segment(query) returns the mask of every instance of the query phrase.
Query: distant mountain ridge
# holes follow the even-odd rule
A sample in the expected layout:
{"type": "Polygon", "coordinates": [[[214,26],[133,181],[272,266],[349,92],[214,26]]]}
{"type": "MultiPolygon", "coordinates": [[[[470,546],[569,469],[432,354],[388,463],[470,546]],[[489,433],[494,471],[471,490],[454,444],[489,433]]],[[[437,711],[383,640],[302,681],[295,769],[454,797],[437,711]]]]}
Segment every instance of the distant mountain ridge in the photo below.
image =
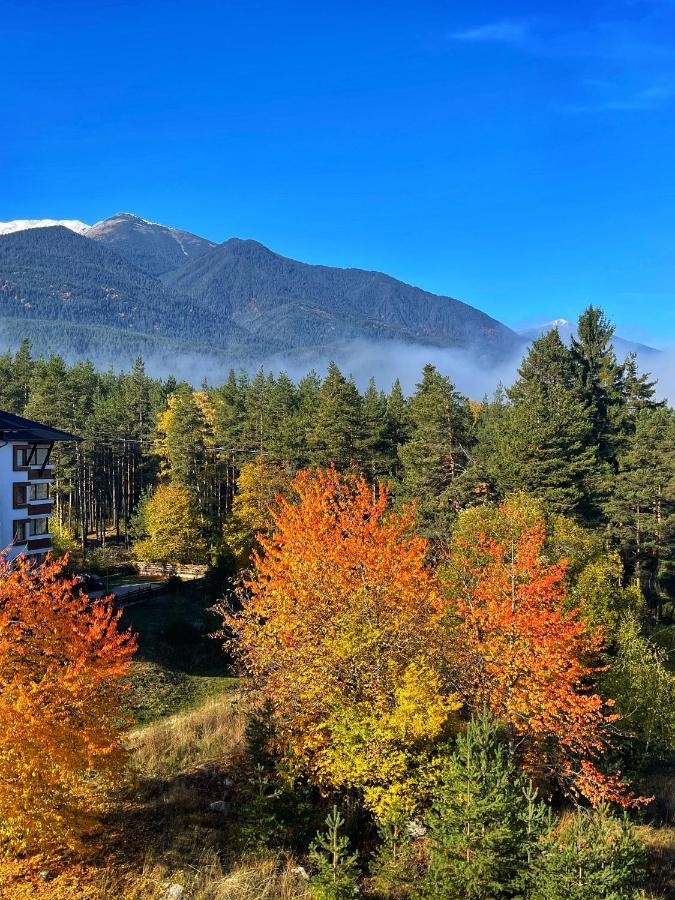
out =
{"type": "Polygon", "coordinates": [[[0,338],[7,344],[27,335],[38,352],[52,352],[61,340],[60,352],[73,359],[88,355],[102,363],[122,365],[137,348],[163,355],[182,351],[214,355],[224,365],[260,365],[271,357],[324,358],[334,348],[365,341],[390,342],[463,350],[487,363],[502,360],[523,348],[524,339],[497,320],[455,298],[435,295],[378,272],[311,265],[280,256],[257,242],[232,238],[219,245],[192,233],[147,221],[130,213],[119,213],[94,225],[50,224],[52,220],[21,220],[0,237],[0,338]]]}
{"type": "Polygon", "coordinates": [[[0,235],[10,234],[15,232],[39,228],[62,226],[79,234],[87,234],[91,227],[85,223],[77,220],[30,219],[28,220],[15,220],[7,222],[0,222],[0,235]]]}
{"type": "MultiPolygon", "coordinates": [[[[569,344],[572,337],[576,335],[575,327],[570,321],[564,318],[559,318],[550,322],[520,330],[519,334],[528,340],[533,340],[549,331],[553,328],[557,328],[563,340],[569,344]]],[[[635,353],[643,357],[662,354],[660,350],[642,343],[628,340],[615,334],[613,344],[618,355],[622,358],[631,353],[635,353]]]]}

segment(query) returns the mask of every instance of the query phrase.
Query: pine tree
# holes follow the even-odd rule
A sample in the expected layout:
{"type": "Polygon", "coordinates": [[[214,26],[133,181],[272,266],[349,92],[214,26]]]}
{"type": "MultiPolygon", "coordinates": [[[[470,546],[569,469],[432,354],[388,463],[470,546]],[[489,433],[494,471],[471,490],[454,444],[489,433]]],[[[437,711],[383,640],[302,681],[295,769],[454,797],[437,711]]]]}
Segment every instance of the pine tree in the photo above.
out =
{"type": "Polygon", "coordinates": [[[623,368],[617,361],[612,341],[615,330],[600,308],[590,306],[578,317],[577,336],[572,338],[571,355],[578,386],[582,398],[586,405],[591,428],[590,442],[593,447],[597,447],[598,458],[607,464],[611,472],[617,471],[617,455],[621,440],[621,428],[624,411],[623,380],[623,368]]]}
{"type": "Polygon", "coordinates": [[[371,480],[376,481],[391,475],[393,466],[392,449],[389,440],[388,430],[387,397],[377,389],[374,378],[371,378],[363,398],[361,413],[362,417],[362,432],[359,442],[358,453],[361,466],[371,480]]]}
{"type": "Polygon", "coordinates": [[[402,467],[399,456],[398,448],[407,442],[409,438],[411,424],[410,420],[409,403],[403,392],[398,377],[394,382],[391,390],[386,399],[387,407],[387,428],[386,439],[392,455],[391,463],[392,467],[391,472],[394,479],[399,479],[402,474],[402,467]]]}
{"type": "Polygon", "coordinates": [[[565,514],[583,513],[587,516],[596,512],[598,501],[594,494],[599,468],[585,404],[580,398],[576,384],[571,354],[555,329],[533,342],[519,370],[519,378],[507,392],[510,406],[498,397],[493,405],[482,408],[479,429],[482,441],[477,458],[483,462],[489,480],[496,485],[501,495],[521,490],[544,499],[554,511],[565,514]]]}
{"type": "Polygon", "coordinates": [[[456,391],[447,377],[443,376],[431,365],[425,365],[422,380],[410,403],[410,440],[398,449],[404,472],[399,498],[407,502],[415,501],[419,530],[427,536],[439,538],[447,534],[455,511],[449,489],[468,464],[472,439],[473,419],[467,400],[456,391]]]}
{"type": "Polygon", "coordinates": [[[321,384],[314,423],[310,433],[310,450],[313,464],[326,466],[333,464],[341,471],[347,470],[358,461],[358,452],[362,437],[362,399],[353,381],[346,379],[335,363],[330,362],[325,380],[321,384]]]}
{"type": "Polygon", "coordinates": [[[644,880],[644,849],[627,819],[612,817],[605,806],[595,811],[580,809],[560,828],[552,831],[545,841],[543,854],[536,871],[530,896],[531,900],[630,900],[638,896],[637,892],[644,880]]]}
{"type": "Polygon", "coordinates": [[[340,832],[345,823],[336,806],[326,817],[326,831],[318,834],[310,849],[310,858],[317,871],[311,880],[312,895],[319,900],[345,900],[358,895],[358,884],[357,855],[349,852],[349,839],[340,832]]]}
{"type": "Polygon", "coordinates": [[[33,364],[30,341],[23,339],[17,352],[13,355],[8,351],[0,356],[0,410],[21,415],[29,400],[31,379],[33,374],[33,364]]]}
{"type": "Polygon", "coordinates": [[[537,844],[547,822],[547,814],[526,777],[519,773],[495,723],[484,710],[471,719],[464,734],[459,736],[456,749],[444,762],[428,822],[431,842],[430,868],[424,896],[438,900],[489,900],[519,896],[537,854],[537,844]]]}
{"type": "Polygon", "coordinates": [[[633,575],[658,617],[664,600],[675,583],[675,551],[672,546],[675,535],[675,413],[670,409],[645,407],[636,413],[634,431],[628,438],[624,452],[619,456],[619,469],[612,498],[608,504],[612,530],[619,543],[629,575],[633,575]]]}

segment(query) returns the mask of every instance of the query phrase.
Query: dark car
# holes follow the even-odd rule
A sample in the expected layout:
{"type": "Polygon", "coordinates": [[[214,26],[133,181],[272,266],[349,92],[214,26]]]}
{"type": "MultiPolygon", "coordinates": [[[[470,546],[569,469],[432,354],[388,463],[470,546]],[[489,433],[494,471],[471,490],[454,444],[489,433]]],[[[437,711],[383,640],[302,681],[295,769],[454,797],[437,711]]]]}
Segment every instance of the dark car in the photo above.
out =
{"type": "Polygon", "coordinates": [[[105,584],[103,580],[97,576],[90,573],[82,573],[76,576],[79,584],[86,593],[92,593],[105,590],[105,584]]]}

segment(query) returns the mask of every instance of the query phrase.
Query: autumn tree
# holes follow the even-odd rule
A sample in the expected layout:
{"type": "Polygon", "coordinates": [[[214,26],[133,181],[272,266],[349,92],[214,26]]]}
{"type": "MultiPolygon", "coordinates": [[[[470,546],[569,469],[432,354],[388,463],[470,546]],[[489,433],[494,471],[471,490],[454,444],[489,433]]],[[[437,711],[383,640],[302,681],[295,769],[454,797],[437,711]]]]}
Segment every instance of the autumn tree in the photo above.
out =
{"type": "Polygon", "coordinates": [[[226,544],[239,566],[247,565],[252,551],[256,545],[256,535],[267,532],[271,524],[271,508],[277,496],[288,491],[289,477],[281,466],[269,461],[264,455],[258,455],[253,460],[242,465],[237,480],[231,515],[226,520],[223,533],[226,544]]]}
{"type": "Polygon", "coordinates": [[[20,557],[12,566],[0,558],[0,839],[7,848],[33,850],[73,843],[88,825],[95,806],[91,773],[115,772],[125,758],[120,739],[126,722],[121,711],[130,661],[135,649],[134,637],[119,629],[119,617],[108,600],[92,601],[78,590],[73,580],[63,576],[64,561],[47,562],[37,568],[20,557]]]}
{"type": "Polygon", "coordinates": [[[598,763],[610,744],[609,729],[615,717],[599,695],[588,688],[596,676],[592,662],[602,648],[602,634],[582,621],[577,609],[566,609],[565,561],[551,563],[544,560],[545,522],[523,521],[517,502],[507,501],[495,509],[472,508],[461,515],[452,542],[446,577],[452,628],[460,630],[455,650],[464,699],[471,708],[487,707],[508,729],[512,748],[530,771],[554,779],[565,791],[596,802],[605,798],[627,803],[625,788],[616,778],[601,773],[598,763]]]}
{"type": "Polygon", "coordinates": [[[428,756],[429,749],[449,725],[457,699],[448,692],[438,654],[439,598],[435,576],[425,563],[426,542],[413,534],[413,516],[409,509],[394,515],[387,510],[387,487],[372,488],[361,476],[342,476],[332,470],[300,473],[292,484],[294,498],[281,500],[272,513],[272,535],[262,538],[240,614],[227,614],[226,623],[232,629],[237,655],[258,697],[273,703],[277,721],[277,749],[287,753],[324,789],[351,787],[362,792],[367,806],[384,822],[413,810],[421,792],[416,774],[428,756]]]}
{"type": "Polygon", "coordinates": [[[616,653],[609,662],[608,669],[603,678],[603,687],[607,694],[615,699],[618,710],[622,715],[619,725],[634,755],[640,760],[669,758],[675,744],[675,677],[668,659],[669,654],[643,633],[638,618],[633,614],[627,614],[621,620],[616,637],[616,653]]]}
{"type": "Polygon", "coordinates": [[[171,565],[179,564],[202,563],[206,561],[207,546],[202,536],[198,508],[192,492],[180,483],[162,483],[143,501],[139,509],[135,527],[139,537],[133,548],[135,555],[141,560],[171,565]]]}

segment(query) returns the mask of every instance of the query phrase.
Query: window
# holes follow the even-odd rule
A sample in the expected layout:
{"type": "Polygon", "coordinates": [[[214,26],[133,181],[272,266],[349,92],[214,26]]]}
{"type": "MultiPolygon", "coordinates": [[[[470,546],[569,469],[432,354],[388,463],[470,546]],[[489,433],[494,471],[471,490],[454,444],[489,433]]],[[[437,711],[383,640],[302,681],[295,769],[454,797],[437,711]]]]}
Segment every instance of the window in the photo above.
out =
{"type": "Polygon", "coordinates": [[[31,466],[40,467],[48,462],[50,451],[50,446],[41,446],[30,445],[26,446],[14,446],[14,466],[15,470],[27,468],[31,466]]]}
{"type": "Polygon", "coordinates": [[[50,495],[49,487],[49,483],[41,482],[43,483],[32,484],[28,485],[28,498],[30,501],[43,500],[48,500],[50,495]]]}
{"type": "Polygon", "coordinates": [[[34,454],[32,461],[32,465],[40,467],[48,461],[49,453],[49,447],[37,447],[34,454]]]}
{"type": "Polygon", "coordinates": [[[26,468],[28,465],[28,461],[30,452],[30,448],[26,447],[14,447],[14,461],[15,469],[20,468],[26,468]]]}
{"type": "Polygon", "coordinates": [[[13,544],[26,544],[28,537],[28,530],[29,520],[24,519],[22,520],[14,520],[13,527],[13,544]]]}
{"type": "Polygon", "coordinates": [[[49,519],[46,517],[42,517],[30,520],[30,535],[35,536],[47,534],[49,533],[49,519]]]}
{"type": "Polygon", "coordinates": [[[26,506],[28,501],[28,484],[24,482],[20,482],[18,483],[14,483],[13,488],[13,505],[15,509],[26,506]]]}

